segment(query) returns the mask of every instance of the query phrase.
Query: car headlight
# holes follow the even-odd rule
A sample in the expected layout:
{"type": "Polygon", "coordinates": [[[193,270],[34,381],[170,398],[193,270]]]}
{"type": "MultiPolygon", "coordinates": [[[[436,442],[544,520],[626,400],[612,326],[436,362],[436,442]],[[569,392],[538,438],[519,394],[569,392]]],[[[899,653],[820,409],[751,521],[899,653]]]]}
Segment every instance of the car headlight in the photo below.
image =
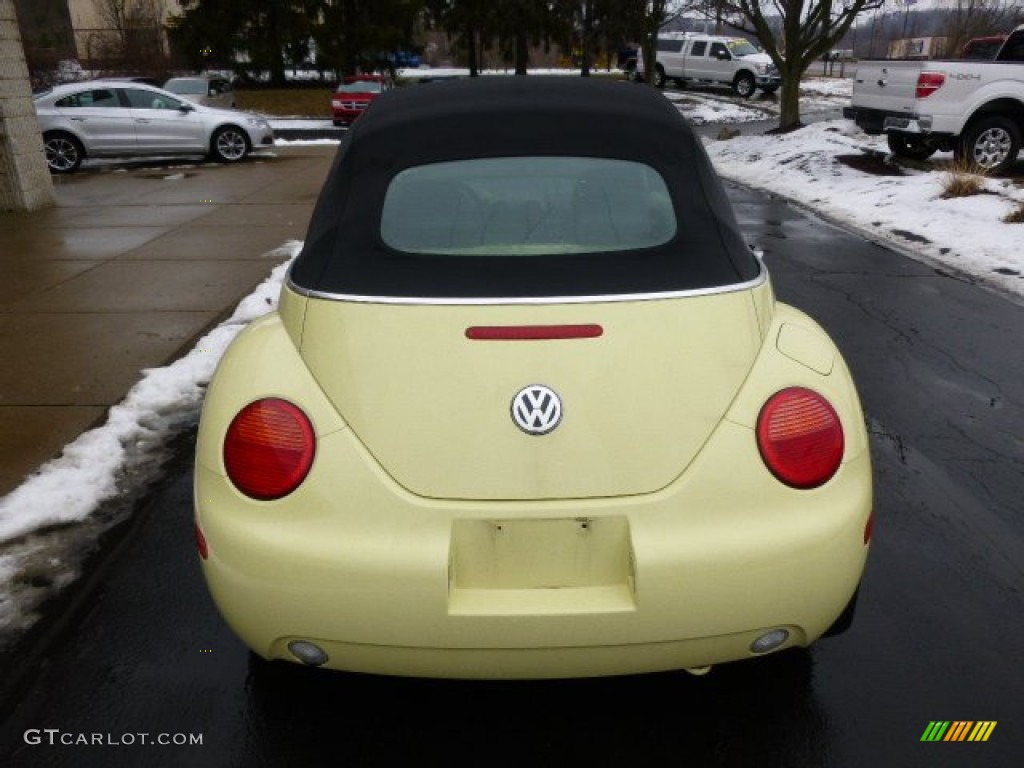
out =
{"type": "Polygon", "coordinates": [[[768,64],[755,64],[755,71],[759,74],[763,75],[767,73],[768,69],[768,64]]]}
{"type": "Polygon", "coordinates": [[[246,122],[250,125],[259,128],[263,129],[267,129],[270,127],[268,121],[264,119],[260,118],[247,118],[246,122]]]}

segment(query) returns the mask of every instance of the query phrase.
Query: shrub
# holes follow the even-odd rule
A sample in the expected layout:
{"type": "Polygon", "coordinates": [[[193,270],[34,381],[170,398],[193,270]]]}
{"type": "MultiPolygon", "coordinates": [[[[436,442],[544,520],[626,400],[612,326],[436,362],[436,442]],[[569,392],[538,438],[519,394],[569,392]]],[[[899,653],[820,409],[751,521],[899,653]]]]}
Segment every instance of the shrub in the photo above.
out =
{"type": "Polygon", "coordinates": [[[990,175],[988,171],[981,169],[962,159],[956,161],[944,174],[941,181],[942,189],[941,198],[946,199],[964,197],[979,194],[985,191],[985,179],[990,175]]]}
{"type": "Polygon", "coordinates": [[[1003,218],[1004,223],[1024,223],[1024,203],[1018,203],[1016,209],[1012,211],[1003,218]]]}

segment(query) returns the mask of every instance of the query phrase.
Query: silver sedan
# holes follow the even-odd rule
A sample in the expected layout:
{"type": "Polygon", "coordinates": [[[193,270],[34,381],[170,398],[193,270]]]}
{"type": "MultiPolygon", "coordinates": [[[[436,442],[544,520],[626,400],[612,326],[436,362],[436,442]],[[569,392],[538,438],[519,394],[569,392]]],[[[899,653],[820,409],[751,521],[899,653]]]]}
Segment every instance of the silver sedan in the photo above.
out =
{"type": "Polygon", "coordinates": [[[47,162],[53,173],[69,173],[77,170],[85,158],[116,157],[146,157],[176,155],[207,155],[218,161],[229,163],[241,161],[255,148],[273,146],[273,130],[264,118],[258,115],[194,104],[164,90],[143,84],[126,82],[92,81],[60,85],[33,98],[44,142],[47,162]]]}

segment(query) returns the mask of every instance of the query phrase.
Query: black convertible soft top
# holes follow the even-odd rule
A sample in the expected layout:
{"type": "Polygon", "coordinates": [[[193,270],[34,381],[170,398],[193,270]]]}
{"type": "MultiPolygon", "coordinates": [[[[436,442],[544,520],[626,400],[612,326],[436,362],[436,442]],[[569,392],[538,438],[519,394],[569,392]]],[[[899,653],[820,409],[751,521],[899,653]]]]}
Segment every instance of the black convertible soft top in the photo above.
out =
{"type": "Polygon", "coordinates": [[[568,297],[656,293],[725,287],[751,281],[760,275],[760,266],[738,230],[729,200],[698,138],[676,108],[657,90],[637,84],[591,78],[554,76],[489,76],[401,87],[381,95],[354,124],[341,143],[312,216],[305,243],[290,272],[289,281],[299,291],[357,296],[443,299],[568,297]],[[666,181],[677,226],[669,241],[638,250],[530,255],[527,268],[521,255],[489,255],[484,259],[447,254],[411,254],[389,247],[381,235],[381,214],[389,184],[403,170],[445,161],[494,157],[580,157],[620,159],[651,166],[666,181]]]}

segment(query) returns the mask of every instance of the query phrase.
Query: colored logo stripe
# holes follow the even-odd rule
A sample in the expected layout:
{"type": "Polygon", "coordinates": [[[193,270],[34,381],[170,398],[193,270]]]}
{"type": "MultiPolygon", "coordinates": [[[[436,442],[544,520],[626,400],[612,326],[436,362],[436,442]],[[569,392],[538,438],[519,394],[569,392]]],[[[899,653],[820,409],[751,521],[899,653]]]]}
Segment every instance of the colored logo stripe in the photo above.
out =
{"type": "Polygon", "coordinates": [[[987,741],[998,721],[930,721],[921,737],[921,741],[935,742],[940,741],[954,742],[973,741],[987,741]]]}
{"type": "Polygon", "coordinates": [[[944,741],[963,741],[966,737],[973,722],[971,721],[954,721],[946,735],[944,741]]]}
{"type": "Polygon", "coordinates": [[[969,741],[987,741],[998,721],[979,721],[975,726],[968,738],[969,741]]]}

